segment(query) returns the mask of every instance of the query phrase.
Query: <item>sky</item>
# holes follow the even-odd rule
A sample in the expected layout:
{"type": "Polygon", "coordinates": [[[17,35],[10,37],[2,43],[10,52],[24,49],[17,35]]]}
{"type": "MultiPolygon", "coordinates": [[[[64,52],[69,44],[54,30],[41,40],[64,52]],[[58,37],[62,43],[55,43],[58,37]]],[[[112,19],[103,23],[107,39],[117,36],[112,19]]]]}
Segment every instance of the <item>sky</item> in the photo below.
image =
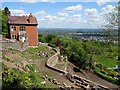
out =
{"type": "Polygon", "coordinates": [[[8,7],[11,12],[11,15],[14,16],[18,16],[29,15],[29,13],[31,13],[37,18],[38,24],[38,28],[101,28],[101,25],[104,25],[106,22],[104,15],[109,13],[114,10],[115,6],[118,4],[118,0],[84,0],[84,2],[81,1],[83,0],[28,0],[17,0],[17,2],[14,1],[16,0],[3,0],[2,3],[2,9],[6,7],[8,7]]]}

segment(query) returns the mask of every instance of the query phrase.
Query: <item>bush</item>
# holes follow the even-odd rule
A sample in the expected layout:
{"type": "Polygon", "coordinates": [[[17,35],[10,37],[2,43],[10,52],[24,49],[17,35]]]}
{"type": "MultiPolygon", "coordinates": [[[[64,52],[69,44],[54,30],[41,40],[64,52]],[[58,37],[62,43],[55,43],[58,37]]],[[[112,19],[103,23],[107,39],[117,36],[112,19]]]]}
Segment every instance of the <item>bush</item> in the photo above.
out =
{"type": "Polygon", "coordinates": [[[115,84],[119,84],[117,80],[114,79],[110,76],[108,76],[102,73],[97,69],[98,70],[94,70],[94,73],[98,75],[100,77],[106,80],[115,84]]]}
{"type": "MultiPolygon", "coordinates": [[[[9,90],[9,88],[31,88],[31,89],[32,90],[32,88],[39,88],[41,87],[41,84],[40,83],[42,80],[41,74],[34,72],[24,73],[26,72],[21,72],[17,70],[11,69],[6,69],[8,70],[8,74],[6,78],[5,74],[2,78],[2,85],[3,89],[6,89],[4,90],[8,89],[9,90]]],[[[2,72],[5,73],[5,70],[2,72]]]]}

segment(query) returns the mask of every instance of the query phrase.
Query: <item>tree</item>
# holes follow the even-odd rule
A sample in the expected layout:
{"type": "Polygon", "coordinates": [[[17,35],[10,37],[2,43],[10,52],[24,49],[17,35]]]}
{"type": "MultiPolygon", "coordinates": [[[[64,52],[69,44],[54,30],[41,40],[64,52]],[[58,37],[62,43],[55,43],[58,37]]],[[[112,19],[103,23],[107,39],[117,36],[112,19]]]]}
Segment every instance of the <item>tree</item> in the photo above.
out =
{"type": "MultiPolygon", "coordinates": [[[[120,5],[119,4],[120,2],[119,2],[115,9],[113,11],[106,15],[105,16],[107,22],[106,25],[103,26],[103,30],[105,31],[105,35],[107,36],[107,41],[109,41],[109,43],[113,43],[114,40],[118,41],[118,52],[120,52],[120,47],[119,49],[120,45],[120,5]]],[[[118,54],[118,60],[120,60],[120,54],[118,54]]]]}
{"type": "Polygon", "coordinates": [[[2,29],[2,34],[5,35],[6,35],[8,31],[7,20],[7,15],[5,13],[6,8],[5,10],[0,10],[0,17],[3,17],[1,18],[0,19],[2,23],[1,26],[2,24],[1,28],[2,26],[1,31],[2,29]]]}
{"type": "MultiPolygon", "coordinates": [[[[2,10],[0,8],[0,22],[2,22],[2,10]]],[[[0,23],[0,35],[2,32],[2,23],[0,23]]]]}
{"type": "Polygon", "coordinates": [[[79,40],[70,38],[64,38],[66,37],[63,38],[62,36],[61,43],[61,49],[60,47],[61,54],[63,54],[67,55],[69,61],[71,62],[81,69],[84,69],[89,68],[90,62],[90,57],[88,53],[87,54],[82,45],[83,42],[79,40]]]}
{"type": "Polygon", "coordinates": [[[120,9],[119,11],[120,7],[120,6],[116,6],[116,8],[112,11],[110,13],[106,14],[105,15],[106,24],[102,26],[102,27],[104,31],[104,33],[106,37],[106,41],[109,43],[113,43],[113,41],[117,41],[118,39],[118,28],[119,24],[118,26],[119,22],[118,18],[119,14],[118,16],[120,9]]]}
{"type": "Polygon", "coordinates": [[[56,46],[60,48],[60,42],[61,42],[59,38],[57,38],[55,44],[56,46]]]}
{"type": "Polygon", "coordinates": [[[53,43],[55,38],[57,37],[53,34],[49,34],[48,36],[47,34],[46,41],[48,43],[53,43]]]}
{"type": "Polygon", "coordinates": [[[6,16],[10,16],[10,12],[7,6],[6,8],[5,6],[4,11],[6,16]]]}

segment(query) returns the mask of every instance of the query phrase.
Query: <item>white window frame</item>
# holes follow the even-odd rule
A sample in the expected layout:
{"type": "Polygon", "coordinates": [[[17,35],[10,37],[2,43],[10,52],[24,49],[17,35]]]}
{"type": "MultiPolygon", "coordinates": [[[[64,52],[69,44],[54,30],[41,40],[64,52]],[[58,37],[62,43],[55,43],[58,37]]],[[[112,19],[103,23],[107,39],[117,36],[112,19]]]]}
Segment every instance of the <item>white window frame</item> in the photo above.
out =
{"type": "Polygon", "coordinates": [[[11,31],[14,31],[12,32],[16,31],[16,26],[14,25],[11,26],[11,31]]]}
{"type": "Polygon", "coordinates": [[[12,34],[11,37],[11,39],[17,39],[17,35],[16,34],[12,34]]]}
{"type": "Polygon", "coordinates": [[[23,25],[20,26],[20,31],[26,31],[26,27],[23,25]]]}

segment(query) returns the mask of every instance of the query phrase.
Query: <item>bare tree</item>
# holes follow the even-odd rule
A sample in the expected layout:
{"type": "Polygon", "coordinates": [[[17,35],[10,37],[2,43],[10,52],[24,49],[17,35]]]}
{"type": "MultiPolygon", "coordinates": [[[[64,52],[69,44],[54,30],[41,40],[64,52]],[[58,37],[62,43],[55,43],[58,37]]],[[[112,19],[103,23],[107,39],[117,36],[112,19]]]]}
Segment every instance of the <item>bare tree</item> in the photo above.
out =
{"type": "Polygon", "coordinates": [[[119,15],[119,12],[120,8],[119,3],[115,8],[114,10],[107,14],[105,14],[105,16],[106,24],[102,26],[102,27],[104,31],[104,33],[106,37],[105,38],[108,43],[113,43],[114,41],[118,41],[118,35],[119,37],[118,33],[119,34],[118,32],[119,28],[118,30],[119,26],[119,17],[118,19],[119,15]]]}

